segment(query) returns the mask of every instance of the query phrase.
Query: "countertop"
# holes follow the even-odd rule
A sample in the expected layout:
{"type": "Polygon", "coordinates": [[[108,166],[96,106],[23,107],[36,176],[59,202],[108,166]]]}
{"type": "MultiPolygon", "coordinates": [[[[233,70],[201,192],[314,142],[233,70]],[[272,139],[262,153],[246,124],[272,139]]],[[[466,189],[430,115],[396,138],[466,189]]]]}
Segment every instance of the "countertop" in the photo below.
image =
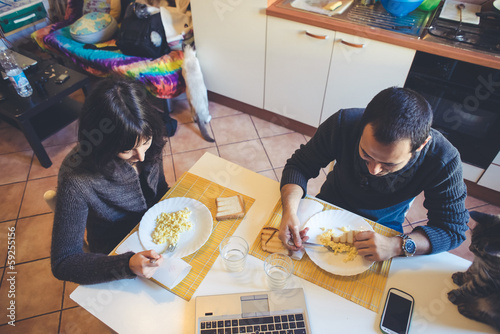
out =
{"type": "Polygon", "coordinates": [[[434,38],[420,38],[386,30],[362,25],[319,14],[293,9],[284,8],[279,5],[286,0],[278,0],[269,6],[266,11],[267,15],[307,24],[327,29],[347,33],[361,37],[379,41],[445,57],[467,62],[495,69],[500,69],[500,55],[496,55],[486,52],[468,50],[457,46],[441,43],[434,38]]]}

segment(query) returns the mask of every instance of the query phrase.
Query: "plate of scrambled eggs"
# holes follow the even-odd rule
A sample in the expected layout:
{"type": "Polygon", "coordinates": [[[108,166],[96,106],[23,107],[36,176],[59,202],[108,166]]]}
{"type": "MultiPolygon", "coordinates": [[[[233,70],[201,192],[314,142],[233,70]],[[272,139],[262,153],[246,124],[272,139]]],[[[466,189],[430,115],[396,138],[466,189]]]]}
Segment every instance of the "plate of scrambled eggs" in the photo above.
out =
{"type": "Polygon", "coordinates": [[[355,275],[363,272],[370,268],[373,262],[367,260],[357,254],[357,250],[352,244],[353,235],[357,231],[365,231],[374,229],[363,218],[350,212],[342,210],[326,210],[318,213],[312,216],[307,222],[305,227],[309,227],[309,232],[306,234],[310,237],[309,241],[320,244],[326,244],[332,247],[333,251],[320,247],[306,247],[305,250],[311,260],[321,268],[333,274],[345,276],[355,275]],[[335,239],[335,242],[328,242],[335,239]]]}
{"type": "Polygon", "coordinates": [[[171,256],[180,257],[184,257],[193,253],[203,246],[208,239],[212,231],[213,221],[212,216],[209,210],[205,205],[198,201],[190,198],[182,197],[173,197],[161,201],[149,209],[142,218],[139,227],[138,233],[140,242],[145,250],[152,249],[161,254],[171,244],[178,244],[171,256]]]}

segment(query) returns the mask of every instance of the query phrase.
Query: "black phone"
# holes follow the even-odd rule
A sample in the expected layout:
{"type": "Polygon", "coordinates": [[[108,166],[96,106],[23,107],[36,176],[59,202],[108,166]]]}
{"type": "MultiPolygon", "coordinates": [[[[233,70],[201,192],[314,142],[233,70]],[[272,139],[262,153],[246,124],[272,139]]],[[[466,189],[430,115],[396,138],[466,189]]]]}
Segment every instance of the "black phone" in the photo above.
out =
{"type": "Polygon", "coordinates": [[[69,75],[67,74],[62,74],[58,76],[55,81],[56,84],[61,84],[68,80],[69,79],[69,75]]]}
{"type": "Polygon", "coordinates": [[[414,306],[414,299],[410,294],[395,288],[391,288],[388,292],[380,324],[380,328],[383,333],[392,334],[407,334],[409,331],[410,324],[414,306]]]}

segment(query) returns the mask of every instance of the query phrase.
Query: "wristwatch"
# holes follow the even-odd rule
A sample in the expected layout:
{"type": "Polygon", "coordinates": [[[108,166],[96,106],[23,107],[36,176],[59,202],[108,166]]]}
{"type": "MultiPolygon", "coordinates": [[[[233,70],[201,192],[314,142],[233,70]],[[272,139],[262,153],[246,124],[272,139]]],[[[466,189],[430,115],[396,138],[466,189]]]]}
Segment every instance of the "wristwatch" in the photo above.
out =
{"type": "Polygon", "coordinates": [[[401,237],[403,240],[402,249],[406,257],[412,256],[415,254],[416,250],[416,245],[414,241],[408,235],[404,234],[400,234],[399,237],[401,237]]]}

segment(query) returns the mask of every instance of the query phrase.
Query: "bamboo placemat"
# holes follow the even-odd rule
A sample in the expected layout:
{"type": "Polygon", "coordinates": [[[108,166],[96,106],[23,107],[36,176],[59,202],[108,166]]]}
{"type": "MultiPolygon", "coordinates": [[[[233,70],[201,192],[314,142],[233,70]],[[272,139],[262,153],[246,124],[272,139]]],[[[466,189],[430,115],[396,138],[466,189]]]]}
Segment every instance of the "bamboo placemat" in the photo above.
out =
{"type": "MultiPolygon", "coordinates": [[[[388,260],[374,263],[369,270],[357,275],[351,276],[341,276],[332,274],[318,267],[305,253],[300,261],[294,260],[294,274],[360,305],[377,313],[384,291],[390,267],[392,261],[388,260]]],[[[279,228],[282,216],[282,209],[281,200],[279,200],[274,209],[270,219],[265,226],[279,228]]],[[[263,261],[269,254],[261,249],[261,237],[260,233],[252,246],[250,253],[263,261]]],[[[398,234],[396,231],[366,219],[365,219],[373,228],[375,232],[379,233],[385,236],[393,236],[398,234]]],[[[324,205],[324,210],[338,210],[338,208],[321,201],[317,201],[324,205]]]]}
{"type": "MultiPolygon", "coordinates": [[[[208,240],[199,250],[192,254],[183,258],[183,260],[190,264],[192,268],[186,277],[177,285],[171,290],[156,280],[151,278],[152,281],[182,298],[189,301],[219,255],[218,247],[221,241],[226,237],[231,236],[244,218],[221,221],[218,221],[213,218],[213,227],[212,232],[208,240]]],[[[243,196],[246,213],[250,209],[255,200],[247,196],[190,173],[186,172],[181,177],[169,191],[165,195],[161,200],[174,197],[187,197],[197,200],[205,205],[210,211],[214,218],[217,210],[215,200],[218,197],[228,197],[236,195],[243,196]]],[[[124,240],[138,230],[138,224],[124,240]]]]}

